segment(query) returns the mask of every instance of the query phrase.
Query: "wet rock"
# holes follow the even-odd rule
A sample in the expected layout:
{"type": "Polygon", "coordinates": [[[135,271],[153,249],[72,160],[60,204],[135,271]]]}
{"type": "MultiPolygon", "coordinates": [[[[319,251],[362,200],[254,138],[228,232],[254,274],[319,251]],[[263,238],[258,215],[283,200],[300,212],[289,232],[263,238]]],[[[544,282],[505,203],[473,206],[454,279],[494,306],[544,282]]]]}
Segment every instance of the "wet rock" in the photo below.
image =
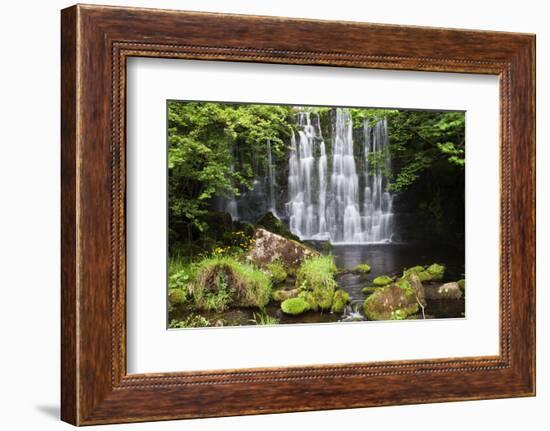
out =
{"type": "Polygon", "coordinates": [[[462,290],[457,282],[452,282],[439,285],[430,285],[425,287],[426,298],[431,300],[450,299],[461,299],[463,295],[462,290]]]}
{"type": "Polygon", "coordinates": [[[259,266],[264,266],[278,260],[284,265],[286,270],[296,270],[305,259],[310,257],[319,256],[318,252],[296,241],[284,237],[261,228],[255,230],[253,240],[253,244],[247,258],[259,266]]]}
{"type": "Polygon", "coordinates": [[[296,288],[287,290],[283,289],[277,290],[272,293],[272,299],[277,302],[282,302],[288,299],[292,298],[297,297],[299,293],[299,289],[297,287],[296,288]]]}
{"type": "Polygon", "coordinates": [[[423,286],[416,274],[411,274],[395,283],[379,288],[365,300],[363,308],[366,317],[370,320],[402,320],[418,312],[421,307],[425,305],[425,295],[423,286]]]}

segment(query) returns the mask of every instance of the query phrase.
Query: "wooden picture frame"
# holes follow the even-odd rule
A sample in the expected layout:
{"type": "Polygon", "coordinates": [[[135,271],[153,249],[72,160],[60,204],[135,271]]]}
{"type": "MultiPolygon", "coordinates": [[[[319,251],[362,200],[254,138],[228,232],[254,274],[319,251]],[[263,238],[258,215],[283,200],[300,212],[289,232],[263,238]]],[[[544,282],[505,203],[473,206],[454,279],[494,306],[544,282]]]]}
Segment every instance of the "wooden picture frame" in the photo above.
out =
{"type": "Polygon", "coordinates": [[[535,35],[266,17],[77,5],[62,11],[61,41],[62,235],[61,417],[65,422],[80,425],[361,407],[535,395],[535,35]],[[469,357],[336,365],[128,375],[126,371],[125,328],[125,134],[126,60],[132,56],[355,67],[381,69],[492,74],[500,77],[500,150],[501,154],[500,237],[500,355],[492,357],[469,357]]]}

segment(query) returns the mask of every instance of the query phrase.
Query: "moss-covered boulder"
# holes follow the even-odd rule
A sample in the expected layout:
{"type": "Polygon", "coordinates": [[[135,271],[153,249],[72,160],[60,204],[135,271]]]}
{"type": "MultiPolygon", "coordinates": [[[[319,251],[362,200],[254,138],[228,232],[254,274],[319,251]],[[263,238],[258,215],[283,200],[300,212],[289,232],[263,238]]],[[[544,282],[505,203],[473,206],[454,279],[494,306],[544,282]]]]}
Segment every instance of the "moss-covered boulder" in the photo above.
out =
{"type": "Polygon", "coordinates": [[[299,289],[295,288],[293,289],[283,289],[275,290],[272,294],[272,299],[277,302],[282,302],[288,299],[292,298],[297,297],[300,292],[299,289]]]}
{"type": "Polygon", "coordinates": [[[253,239],[253,243],[247,258],[255,264],[263,267],[276,261],[280,262],[288,273],[295,271],[302,263],[307,258],[319,256],[320,253],[305,245],[261,228],[256,230],[253,239]]]}
{"type": "Polygon", "coordinates": [[[349,293],[341,289],[335,291],[333,296],[331,310],[334,313],[342,313],[345,307],[350,301],[350,297],[349,293]]]}
{"type": "Polygon", "coordinates": [[[294,315],[298,315],[303,313],[309,310],[309,305],[307,301],[300,297],[293,298],[287,299],[281,303],[281,309],[285,314],[294,315]]]}
{"type": "Polygon", "coordinates": [[[330,310],[337,285],[335,278],[337,270],[333,260],[332,256],[317,256],[305,260],[297,271],[296,286],[300,291],[300,296],[308,302],[311,310],[330,310]]]}
{"type": "Polygon", "coordinates": [[[463,292],[465,291],[466,283],[465,279],[460,279],[462,280],[458,280],[457,283],[459,287],[463,292]]]}
{"type": "Polygon", "coordinates": [[[427,281],[435,281],[443,279],[445,271],[445,266],[440,264],[435,263],[426,267],[422,266],[416,266],[409,268],[405,270],[403,275],[406,276],[413,273],[417,275],[422,282],[427,281]]]}
{"type": "Polygon", "coordinates": [[[283,221],[278,218],[271,212],[267,212],[256,221],[255,228],[262,228],[270,232],[277,234],[286,238],[294,240],[299,241],[299,238],[290,231],[283,221]]]}
{"type": "Polygon", "coordinates": [[[371,269],[370,265],[366,264],[358,264],[353,270],[353,271],[361,273],[367,274],[371,272],[371,269]]]}
{"type": "Polygon", "coordinates": [[[370,320],[401,320],[418,312],[425,303],[425,296],[422,284],[416,274],[410,274],[409,276],[389,285],[380,288],[366,299],[363,306],[365,316],[370,320]]]}
{"type": "Polygon", "coordinates": [[[373,281],[374,285],[379,286],[385,286],[393,282],[392,278],[386,275],[376,277],[373,281]]]}
{"type": "Polygon", "coordinates": [[[270,301],[272,284],[268,274],[248,263],[241,262],[233,258],[225,256],[226,257],[212,257],[205,259],[198,264],[196,279],[191,285],[191,291],[197,308],[210,310],[221,311],[230,306],[241,307],[252,307],[263,308],[270,301]]]}
{"type": "Polygon", "coordinates": [[[173,288],[168,290],[168,300],[170,305],[174,306],[185,303],[187,300],[187,291],[184,289],[177,288],[173,288]]]}

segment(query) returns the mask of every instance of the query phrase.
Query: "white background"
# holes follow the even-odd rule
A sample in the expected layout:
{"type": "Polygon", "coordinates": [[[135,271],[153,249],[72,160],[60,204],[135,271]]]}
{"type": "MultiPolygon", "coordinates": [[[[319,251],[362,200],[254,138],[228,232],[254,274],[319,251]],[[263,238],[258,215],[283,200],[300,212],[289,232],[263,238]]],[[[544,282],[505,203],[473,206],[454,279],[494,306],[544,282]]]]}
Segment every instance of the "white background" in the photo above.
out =
{"type": "MultiPolygon", "coordinates": [[[[4,2],[0,19],[2,39],[0,151],[0,186],[2,201],[0,220],[0,317],[2,342],[0,395],[2,408],[0,418],[1,428],[11,430],[62,430],[71,428],[57,420],[59,405],[59,75],[59,9],[71,3],[63,1],[4,2]]],[[[387,23],[532,32],[537,32],[538,202],[538,318],[538,397],[532,398],[318,412],[100,427],[94,429],[177,430],[213,430],[338,429],[354,427],[373,429],[466,430],[484,428],[515,431],[526,428],[543,429],[548,426],[550,395],[549,348],[550,318],[542,312],[550,306],[550,298],[544,286],[550,282],[548,267],[550,232],[543,221],[550,217],[549,197],[544,186],[550,182],[550,171],[541,168],[550,164],[550,151],[547,145],[550,129],[547,120],[550,116],[550,70],[548,60],[550,49],[550,31],[545,2],[533,0],[484,2],[465,0],[459,2],[387,0],[383,2],[366,3],[355,0],[341,0],[337,2],[269,0],[244,1],[228,0],[167,1],[139,0],[111,2],[102,3],[126,5],[330,19],[341,19],[387,23]]]]}
{"type": "Polygon", "coordinates": [[[469,356],[493,356],[498,354],[499,260],[498,246],[499,192],[499,81],[497,76],[318,67],[140,58],[128,62],[128,148],[127,155],[128,195],[127,202],[128,372],[132,373],[339,363],[469,356]],[[166,248],[166,99],[209,100],[350,106],[367,105],[381,107],[466,110],[466,275],[468,282],[466,301],[466,319],[415,320],[402,322],[353,323],[321,325],[279,325],[271,327],[216,328],[188,330],[166,330],[166,248]],[[337,348],[323,340],[337,340],[337,348]]]}

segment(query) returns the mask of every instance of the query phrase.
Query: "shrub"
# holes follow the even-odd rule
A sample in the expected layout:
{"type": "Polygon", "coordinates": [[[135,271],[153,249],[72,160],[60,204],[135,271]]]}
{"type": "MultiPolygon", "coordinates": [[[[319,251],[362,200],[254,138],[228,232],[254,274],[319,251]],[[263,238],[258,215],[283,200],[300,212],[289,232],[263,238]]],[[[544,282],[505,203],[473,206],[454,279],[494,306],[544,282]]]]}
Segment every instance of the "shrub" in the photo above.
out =
{"type": "Polygon", "coordinates": [[[168,289],[168,298],[169,304],[173,306],[185,303],[187,299],[187,290],[178,288],[168,289]]]}
{"type": "Polygon", "coordinates": [[[301,314],[309,310],[309,304],[304,299],[300,297],[292,298],[286,300],[281,303],[281,307],[282,311],[286,314],[295,315],[301,314]]]}

